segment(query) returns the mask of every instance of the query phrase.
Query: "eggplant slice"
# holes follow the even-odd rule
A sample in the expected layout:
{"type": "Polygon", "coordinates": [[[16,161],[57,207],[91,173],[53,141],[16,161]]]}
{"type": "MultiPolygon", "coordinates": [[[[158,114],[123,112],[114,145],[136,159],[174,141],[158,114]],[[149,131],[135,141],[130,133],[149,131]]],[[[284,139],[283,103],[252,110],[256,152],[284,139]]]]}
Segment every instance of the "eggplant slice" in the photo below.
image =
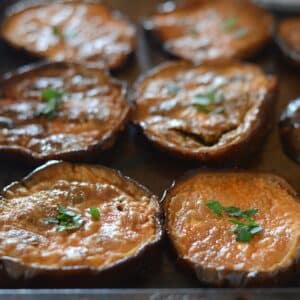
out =
{"type": "Polygon", "coordinates": [[[259,51],[262,48],[271,40],[272,36],[273,21],[272,16],[261,8],[246,0],[218,0],[214,1],[208,0],[201,0],[199,1],[191,1],[181,6],[170,9],[170,2],[165,6],[167,10],[163,9],[159,11],[145,22],[145,29],[153,33],[161,42],[166,51],[176,56],[193,62],[197,64],[209,61],[221,61],[229,59],[243,59],[248,57],[259,51]]]}
{"type": "Polygon", "coordinates": [[[2,25],[1,32],[2,37],[10,44],[17,49],[23,49],[33,55],[38,57],[47,58],[52,61],[62,61],[86,63],[91,63],[114,69],[120,67],[134,50],[136,45],[135,36],[135,27],[131,24],[118,12],[112,11],[105,4],[88,1],[42,1],[31,2],[31,5],[22,5],[23,2],[17,4],[10,9],[7,14],[2,25]]]}
{"type": "Polygon", "coordinates": [[[102,166],[78,165],[62,162],[52,161],[36,170],[20,182],[16,182],[7,187],[2,191],[1,201],[0,236],[1,282],[6,279],[29,282],[37,278],[42,278],[51,284],[51,280],[75,283],[75,279],[81,279],[81,283],[87,283],[94,278],[98,286],[109,279],[115,281],[119,271],[126,265],[125,272],[136,272],[136,263],[146,259],[145,255],[150,253],[161,239],[162,233],[160,207],[156,197],[143,187],[115,171],[102,166]]]}
{"type": "Polygon", "coordinates": [[[7,74],[0,84],[0,154],[4,156],[12,156],[25,157],[36,162],[44,161],[52,159],[75,160],[86,158],[91,159],[95,155],[111,147],[119,133],[124,127],[129,117],[130,107],[125,98],[126,88],[124,84],[113,79],[104,71],[98,68],[88,67],[73,63],[59,62],[32,66],[21,69],[14,73],[7,74]]]}
{"type": "Polygon", "coordinates": [[[164,201],[166,230],[169,238],[183,266],[193,271],[201,282],[219,286],[254,286],[275,285],[291,278],[287,275],[295,276],[299,268],[300,237],[300,207],[296,193],[284,179],[270,174],[235,172],[204,172],[192,176],[176,184],[167,192],[164,201]],[[234,232],[234,226],[230,219],[242,220],[233,216],[227,216],[223,210],[219,216],[206,206],[213,200],[217,201],[233,213],[234,207],[253,212],[255,221],[261,228],[248,243],[239,242],[234,232]]]}
{"type": "Polygon", "coordinates": [[[296,99],[289,104],[286,109],[283,113],[281,117],[279,125],[279,129],[282,145],[285,153],[295,161],[300,163],[300,99],[296,99]]]}
{"type": "Polygon", "coordinates": [[[287,18],[282,20],[278,27],[277,40],[279,46],[286,57],[298,65],[300,65],[300,18],[298,17],[290,17],[292,18],[287,18]]]}
{"type": "Polygon", "coordinates": [[[273,102],[276,88],[276,81],[274,77],[264,74],[260,68],[254,65],[234,63],[218,64],[207,64],[200,66],[196,66],[183,62],[164,64],[156,68],[136,82],[134,97],[136,101],[136,109],[134,115],[134,120],[142,129],[147,138],[162,149],[179,156],[209,163],[238,162],[244,158],[248,157],[258,149],[270,128],[271,122],[273,102]]]}

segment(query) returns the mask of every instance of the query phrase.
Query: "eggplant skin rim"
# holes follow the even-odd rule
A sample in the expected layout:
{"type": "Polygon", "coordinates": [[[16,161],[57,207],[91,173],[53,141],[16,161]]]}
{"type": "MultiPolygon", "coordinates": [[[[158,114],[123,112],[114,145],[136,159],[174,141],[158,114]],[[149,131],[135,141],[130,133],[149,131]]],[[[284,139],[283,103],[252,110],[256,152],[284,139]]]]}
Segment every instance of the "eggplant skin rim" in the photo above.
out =
{"type": "MultiPolygon", "coordinates": [[[[189,151],[183,151],[179,150],[175,147],[171,147],[167,145],[151,135],[146,134],[140,123],[133,118],[133,122],[140,130],[147,139],[152,144],[158,149],[176,158],[202,162],[211,165],[215,165],[231,163],[238,164],[248,160],[251,156],[256,154],[262,146],[265,138],[273,127],[273,114],[274,104],[277,100],[278,82],[276,75],[264,75],[274,79],[274,85],[264,99],[255,123],[242,137],[239,141],[225,146],[212,152],[210,150],[193,153],[189,151]]],[[[233,60],[228,60],[220,62],[208,62],[201,65],[196,65],[190,62],[184,60],[172,62],[171,61],[160,64],[139,77],[133,85],[133,92],[131,97],[134,104],[133,115],[137,105],[138,95],[137,96],[138,87],[145,81],[151,79],[152,76],[157,75],[159,76],[159,72],[166,69],[178,66],[179,67],[194,67],[209,66],[213,68],[217,66],[248,65],[256,66],[255,64],[233,60]]]]}
{"type": "Polygon", "coordinates": [[[79,280],[79,284],[82,283],[82,280],[87,281],[95,279],[97,282],[102,281],[99,283],[109,284],[125,278],[129,275],[131,276],[136,273],[138,268],[145,263],[146,259],[159,254],[158,251],[164,234],[163,219],[163,215],[158,197],[152,193],[144,186],[127,176],[124,176],[120,171],[108,168],[102,165],[76,164],[62,161],[52,160],[39,167],[30,173],[25,177],[19,181],[13,182],[2,189],[1,194],[16,186],[24,184],[34,176],[39,176],[39,173],[45,172],[48,168],[57,167],[62,167],[66,165],[72,166],[73,165],[90,168],[106,170],[120,178],[125,182],[129,183],[149,197],[158,204],[159,211],[155,216],[156,230],[155,239],[151,242],[147,243],[132,256],[123,259],[107,267],[103,268],[76,266],[77,267],[70,266],[58,268],[56,267],[39,267],[20,263],[17,258],[6,256],[0,256],[0,267],[1,281],[0,286],[4,285],[8,285],[14,282],[23,283],[30,283],[37,279],[44,281],[52,280],[54,285],[59,284],[64,285],[64,284],[73,286],[73,280],[79,280]],[[11,276],[11,267],[16,269],[16,276],[11,276]]]}
{"type": "MultiPolygon", "coordinates": [[[[127,63],[131,55],[136,51],[137,47],[137,42],[136,38],[137,34],[137,27],[130,21],[128,17],[123,14],[118,10],[114,9],[106,3],[105,4],[101,1],[93,0],[25,0],[23,3],[22,0],[16,0],[14,4],[8,5],[10,4],[5,5],[4,12],[4,17],[2,17],[2,21],[0,23],[0,40],[4,41],[8,45],[12,48],[16,50],[24,53],[28,55],[33,58],[47,60],[51,62],[52,61],[45,56],[34,51],[29,51],[26,47],[19,45],[13,42],[9,39],[5,37],[4,30],[3,26],[7,18],[26,9],[43,6],[49,4],[61,3],[64,4],[77,4],[75,3],[103,5],[111,11],[111,15],[121,21],[125,22],[134,29],[134,35],[130,51],[129,51],[122,55],[120,59],[115,64],[106,67],[108,69],[113,71],[117,71],[126,66],[127,63]]],[[[95,64],[95,62],[88,62],[80,61],[76,63],[89,64],[95,64]]],[[[104,61],[98,60],[102,68],[105,68],[105,65],[104,61]]]]}
{"type": "Polygon", "coordinates": [[[221,271],[211,268],[203,268],[201,265],[192,263],[189,259],[184,258],[178,253],[170,233],[169,234],[167,209],[169,204],[168,196],[177,185],[182,183],[196,174],[212,174],[216,173],[225,175],[229,173],[246,173],[256,175],[258,174],[272,177],[280,182],[282,188],[284,188],[288,193],[294,197],[296,201],[300,202],[300,196],[283,176],[265,172],[246,171],[242,169],[230,170],[207,169],[205,170],[199,170],[195,172],[188,172],[178,179],[174,181],[169,188],[165,190],[161,199],[161,203],[164,213],[165,235],[173,257],[175,257],[178,265],[182,270],[182,271],[206,285],[211,287],[230,288],[258,287],[262,288],[269,287],[284,286],[291,281],[295,280],[300,271],[300,253],[294,257],[290,264],[280,269],[274,270],[270,272],[256,272],[253,277],[248,274],[252,272],[230,270],[226,269],[221,271]],[[205,277],[209,278],[206,281],[205,277]]]}
{"type": "MultiPolygon", "coordinates": [[[[119,123],[107,133],[104,139],[97,141],[89,145],[84,149],[73,151],[67,151],[55,154],[47,155],[45,156],[20,146],[10,146],[0,145],[0,159],[6,159],[10,160],[17,159],[34,165],[43,163],[52,160],[63,160],[72,161],[89,160],[100,153],[108,150],[114,146],[120,133],[124,131],[131,117],[132,106],[127,99],[127,83],[119,80],[111,76],[107,70],[90,65],[86,66],[78,63],[62,62],[52,62],[45,61],[36,63],[21,67],[12,72],[8,72],[0,77],[0,96],[1,94],[1,86],[5,86],[5,81],[12,80],[16,76],[26,76],[26,72],[36,71],[42,68],[71,67],[76,66],[80,68],[96,70],[98,72],[103,74],[109,79],[109,83],[117,85],[120,87],[120,97],[123,97],[127,107],[126,108],[123,113],[122,118],[120,118],[119,123]]],[[[0,105],[1,103],[1,96],[0,98],[0,105]]]]}

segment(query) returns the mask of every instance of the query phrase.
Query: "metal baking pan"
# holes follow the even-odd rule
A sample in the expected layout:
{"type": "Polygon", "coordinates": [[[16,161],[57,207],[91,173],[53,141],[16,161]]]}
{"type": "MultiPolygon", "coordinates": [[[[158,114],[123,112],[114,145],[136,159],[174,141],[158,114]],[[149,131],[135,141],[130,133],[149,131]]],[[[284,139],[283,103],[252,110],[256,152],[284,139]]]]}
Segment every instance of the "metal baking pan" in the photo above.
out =
{"type": "MultiPolygon", "coordinates": [[[[138,281],[127,282],[119,286],[109,287],[109,289],[98,289],[74,290],[56,290],[18,289],[18,285],[12,290],[0,290],[0,299],[6,300],[17,299],[57,299],[82,299],[86,300],[102,298],[107,299],[265,299],[300,299],[300,279],[292,285],[275,289],[209,289],[194,279],[189,277],[177,268],[167,249],[163,247],[158,265],[149,269],[142,270],[138,281]]],[[[143,184],[159,196],[177,179],[189,171],[201,168],[199,164],[172,158],[154,149],[138,132],[131,124],[114,147],[108,158],[96,162],[119,170],[143,184]]],[[[257,156],[251,157],[244,169],[271,172],[285,177],[299,193],[300,191],[300,166],[293,162],[283,153],[279,139],[277,125],[280,114],[288,103],[300,95],[300,72],[287,64],[275,44],[271,44],[251,61],[260,65],[268,72],[277,74],[279,78],[279,92],[274,119],[274,128],[266,140],[261,152],[257,156]]],[[[138,51],[128,64],[113,74],[120,79],[127,80],[130,86],[140,74],[160,63],[170,59],[156,44],[151,41],[140,26],[142,17],[149,15],[161,1],[157,0],[140,0],[136,1],[116,0],[107,0],[110,6],[119,9],[138,25],[138,51]]],[[[20,52],[15,51],[1,41],[0,46],[0,73],[14,70],[16,67],[32,63],[33,59],[20,52]]],[[[21,178],[33,169],[30,167],[12,162],[2,162],[0,170],[0,183],[1,187],[21,178]]],[[[2,17],[5,8],[16,0],[0,0],[0,10],[2,17]]]]}

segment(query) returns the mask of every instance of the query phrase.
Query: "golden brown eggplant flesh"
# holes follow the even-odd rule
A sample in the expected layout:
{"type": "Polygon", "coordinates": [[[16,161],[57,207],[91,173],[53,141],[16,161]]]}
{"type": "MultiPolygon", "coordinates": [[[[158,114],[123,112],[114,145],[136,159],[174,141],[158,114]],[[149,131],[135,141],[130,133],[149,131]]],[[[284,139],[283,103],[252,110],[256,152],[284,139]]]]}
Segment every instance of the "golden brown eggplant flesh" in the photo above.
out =
{"type": "Polygon", "coordinates": [[[163,204],[165,215],[165,223],[167,234],[182,266],[193,272],[200,281],[209,285],[238,287],[251,286],[274,286],[285,283],[291,278],[296,279],[299,271],[300,235],[300,222],[299,217],[300,209],[299,198],[291,186],[283,178],[270,174],[239,172],[214,172],[203,172],[189,177],[177,183],[166,193],[163,204]],[[234,212],[234,207],[239,208],[243,211],[255,210],[253,218],[257,225],[261,227],[248,242],[238,240],[232,220],[245,223],[244,219],[229,216],[223,210],[220,215],[208,207],[208,202],[217,201],[224,207],[234,212]]]}
{"type": "Polygon", "coordinates": [[[135,263],[147,260],[149,252],[153,251],[161,238],[162,232],[160,208],[157,198],[146,189],[132,180],[115,171],[102,166],[84,165],[79,165],[62,162],[52,161],[41,167],[19,182],[12,183],[1,192],[0,243],[1,282],[30,282],[42,278],[50,284],[61,280],[62,285],[67,282],[76,283],[81,279],[81,285],[95,279],[98,286],[108,279],[115,283],[121,270],[125,280],[127,275],[137,271],[135,263]]]}
{"type": "Polygon", "coordinates": [[[92,157],[109,148],[113,145],[118,134],[125,126],[129,117],[130,106],[126,100],[126,85],[110,77],[106,72],[98,68],[88,67],[74,63],[57,62],[38,65],[22,68],[16,72],[7,75],[0,82],[0,155],[22,157],[34,162],[44,161],[54,159],[75,160],[92,157]]]}
{"type": "Polygon", "coordinates": [[[138,80],[135,86],[134,98],[136,102],[136,108],[134,114],[134,122],[140,126],[148,139],[163,150],[181,157],[198,160],[207,163],[239,162],[250,157],[261,145],[272,123],[270,120],[276,91],[276,80],[273,76],[265,74],[258,66],[233,62],[218,64],[204,64],[200,66],[196,66],[183,62],[176,62],[164,64],[156,68],[138,80]]]}
{"type": "Polygon", "coordinates": [[[145,28],[151,32],[162,44],[164,49],[171,54],[197,64],[210,61],[221,61],[229,59],[243,59],[248,57],[259,51],[271,40],[272,36],[273,21],[272,16],[261,8],[246,0],[218,0],[214,1],[208,0],[201,0],[197,1],[188,1],[184,4],[170,9],[170,2],[165,6],[167,10],[162,9],[145,21],[145,28]]]}
{"type": "Polygon", "coordinates": [[[135,37],[135,27],[126,20],[119,12],[113,11],[108,7],[102,3],[91,1],[26,1],[17,3],[8,10],[1,28],[1,35],[9,44],[18,49],[23,49],[33,55],[39,57],[46,58],[52,61],[63,61],[98,64],[111,69],[119,68],[126,61],[128,57],[135,49],[136,44],[135,37]]]}
{"type": "Polygon", "coordinates": [[[279,131],[282,144],[285,153],[295,161],[300,163],[300,99],[296,99],[290,103],[282,114],[279,125],[279,131]]]}

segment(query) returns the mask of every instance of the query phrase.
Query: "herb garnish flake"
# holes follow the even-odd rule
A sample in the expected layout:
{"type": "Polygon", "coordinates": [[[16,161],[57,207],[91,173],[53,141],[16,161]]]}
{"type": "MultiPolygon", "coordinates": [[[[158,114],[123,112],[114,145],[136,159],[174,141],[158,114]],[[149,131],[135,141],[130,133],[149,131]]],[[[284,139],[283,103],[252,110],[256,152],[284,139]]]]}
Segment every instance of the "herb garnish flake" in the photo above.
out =
{"type": "Polygon", "coordinates": [[[83,225],[83,220],[81,215],[69,210],[61,205],[58,205],[57,210],[58,208],[58,213],[57,217],[47,218],[44,220],[46,224],[53,224],[57,225],[56,230],[57,232],[70,231],[78,229],[83,225]]]}
{"type": "Polygon", "coordinates": [[[231,33],[234,38],[239,39],[244,38],[248,33],[248,29],[244,27],[237,27],[238,19],[236,16],[231,16],[223,20],[222,24],[223,30],[231,33]]]}
{"type": "Polygon", "coordinates": [[[96,207],[90,207],[89,209],[89,213],[90,213],[93,219],[98,221],[100,218],[100,212],[98,208],[96,207]]]}
{"type": "Polygon", "coordinates": [[[237,22],[237,17],[235,16],[231,16],[229,17],[224,20],[223,19],[222,26],[225,31],[226,30],[231,30],[236,26],[237,22]]]}
{"type": "Polygon", "coordinates": [[[177,94],[181,89],[178,85],[174,84],[170,84],[166,87],[168,94],[177,94]]]}
{"type": "Polygon", "coordinates": [[[243,211],[238,207],[233,206],[223,207],[218,200],[211,200],[206,202],[206,207],[208,208],[218,216],[223,216],[224,211],[228,216],[237,218],[235,219],[228,219],[229,222],[235,225],[232,231],[236,234],[236,240],[240,242],[246,243],[250,242],[253,237],[264,229],[259,225],[258,225],[252,217],[258,213],[258,209],[251,209],[243,211]],[[242,218],[243,222],[237,220],[242,218]]]}
{"type": "Polygon", "coordinates": [[[37,114],[40,116],[45,116],[49,118],[52,118],[57,110],[61,102],[62,98],[64,95],[64,93],[58,90],[52,88],[48,88],[43,91],[41,95],[43,101],[47,103],[46,104],[44,108],[37,114]]]}
{"type": "Polygon", "coordinates": [[[196,108],[198,112],[211,113],[218,113],[225,112],[223,108],[216,107],[216,103],[217,104],[221,103],[224,99],[224,97],[223,93],[217,91],[212,89],[211,89],[206,92],[197,94],[194,98],[193,97],[192,103],[196,108]]]}

